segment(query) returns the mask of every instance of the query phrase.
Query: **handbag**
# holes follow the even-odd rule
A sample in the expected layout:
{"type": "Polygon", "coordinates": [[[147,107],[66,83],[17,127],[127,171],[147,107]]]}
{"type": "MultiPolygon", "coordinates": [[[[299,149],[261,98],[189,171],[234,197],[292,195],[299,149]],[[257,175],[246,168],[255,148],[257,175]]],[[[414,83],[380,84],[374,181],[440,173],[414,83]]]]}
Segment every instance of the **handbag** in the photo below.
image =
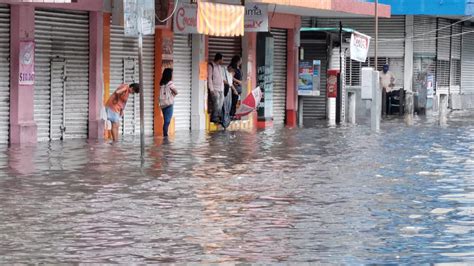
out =
{"type": "Polygon", "coordinates": [[[159,100],[160,106],[161,108],[165,108],[174,104],[174,96],[171,90],[171,86],[173,86],[173,83],[171,82],[167,83],[169,84],[163,85],[161,86],[160,91],[160,96],[159,100]]]}

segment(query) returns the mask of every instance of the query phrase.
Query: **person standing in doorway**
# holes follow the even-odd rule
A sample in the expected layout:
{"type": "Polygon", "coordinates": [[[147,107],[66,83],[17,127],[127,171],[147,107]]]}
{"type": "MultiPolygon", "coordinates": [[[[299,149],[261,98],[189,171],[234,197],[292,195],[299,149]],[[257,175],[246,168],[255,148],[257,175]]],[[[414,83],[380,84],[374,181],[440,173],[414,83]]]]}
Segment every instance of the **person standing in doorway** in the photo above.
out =
{"type": "Polygon", "coordinates": [[[387,113],[388,101],[388,94],[389,94],[394,90],[395,82],[395,76],[390,70],[389,72],[389,67],[388,63],[383,65],[383,70],[380,74],[380,84],[382,91],[382,114],[386,115],[388,112],[387,113]]]}
{"type": "Polygon", "coordinates": [[[222,54],[217,53],[214,58],[213,62],[209,63],[208,68],[208,80],[209,100],[211,112],[211,122],[215,123],[219,123],[221,120],[221,111],[223,106],[224,98],[224,80],[222,68],[223,58],[222,54]]]}
{"type": "Polygon", "coordinates": [[[241,96],[242,90],[242,76],[241,67],[242,61],[240,56],[237,55],[232,58],[230,63],[228,67],[231,72],[231,68],[234,73],[233,82],[233,86],[234,90],[232,96],[232,106],[230,114],[232,118],[233,117],[235,116],[237,104],[241,96]]]}
{"type": "Polygon", "coordinates": [[[119,136],[118,130],[120,125],[120,122],[124,114],[124,110],[130,94],[140,93],[140,84],[134,83],[129,85],[125,84],[120,85],[117,89],[109,98],[106,104],[106,110],[107,118],[112,124],[112,135],[113,141],[117,141],[119,136]]]}
{"type": "Polygon", "coordinates": [[[164,120],[163,129],[163,136],[168,137],[169,126],[173,115],[173,111],[174,99],[178,92],[174,85],[172,80],[173,70],[170,68],[166,68],[162,74],[162,78],[160,82],[160,105],[163,115],[164,120]]]}

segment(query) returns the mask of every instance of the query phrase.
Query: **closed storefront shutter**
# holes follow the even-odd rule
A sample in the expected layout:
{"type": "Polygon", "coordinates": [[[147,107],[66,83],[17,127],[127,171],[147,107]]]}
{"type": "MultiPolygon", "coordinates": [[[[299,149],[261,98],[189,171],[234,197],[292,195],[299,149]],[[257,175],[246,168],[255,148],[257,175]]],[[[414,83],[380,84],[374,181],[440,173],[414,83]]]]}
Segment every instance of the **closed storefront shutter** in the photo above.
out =
{"type": "MultiPolygon", "coordinates": [[[[127,84],[139,82],[138,48],[138,42],[137,38],[124,36],[123,27],[117,26],[111,26],[110,79],[110,92],[111,94],[123,83],[127,84]]],[[[144,82],[143,86],[144,92],[144,113],[145,135],[153,135],[154,109],[154,53],[155,49],[154,36],[144,36],[143,41],[143,76],[144,82]]],[[[121,125],[121,130],[123,135],[136,135],[140,133],[140,121],[139,94],[131,94],[128,100],[121,125]]]]}
{"type": "Polygon", "coordinates": [[[242,56],[242,41],[241,37],[221,37],[209,36],[208,43],[209,58],[209,62],[213,61],[216,53],[220,53],[223,55],[224,65],[227,66],[230,62],[233,56],[237,55],[242,56]]]}
{"type": "Polygon", "coordinates": [[[450,75],[451,71],[450,66],[451,40],[451,23],[449,19],[438,18],[438,22],[437,25],[438,29],[437,44],[437,57],[436,80],[437,94],[443,93],[444,94],[449,94],[450,84],[450,75]]]}
{"type": "MultiPolygon", "coordinates": [[[[383,57],[404,57],[405,20],[405,16],[393,16],[390,18],[379,18],[379,37],[378,56],[383,57]]],[[[339,22],[341,21],[344,27],[351,28],[369,36],[374,40],[375,36],[374,22],[373,18],[350,18],[332,19],[318,18],[316,27],[324,27],[339,28],[339,22]]],[[[369,55],[374,57],[374,45],[370,45],[369,55]]]]}
{"type": "Polygon", "coordinates": [[[462,28],[461,24],[456,24],[452,26],[451,49],[451,70],[450,77],[451,75],[450,82],[450,94],[460,94],[461,72],[461,38],[462,28]]]}
{"type": "Polygon", "coordinates": [[[314,18],[312,17],[301,17],[301,27],[313,27],[314,18]]]}
{"type": "Polygon", "coordinates": [[[0,5],[0,144],[4,144],[8,143],[9,139],[10,109],[10,65],[9,61],[10,53],[10,11],[8,7],[4,5],[0,5]]]}
{"type": "Polygon", "coordinates": [[[437,56],[438,60],[449,60],[450,58],[450,38],[451,32],[450,21],[447,19],[438,18],[438,27],[437,50],[437,56]]]}
{"type": "Polygon", "coordinates": [[[36,43],[35,60],[35,71],[36,75],[34,103],[35,113],[35,119],[38,129],[38,141],[66,138],[86,138],[88,134],[89,54],[89,18],[87,12],[74,12],[50,10],[35,10],[35,39],[36,43]]]}
{"type": "Polygon", "coordinates": [[[436,29],[437,25],[435,17],[419,16],[414,16],[414,43],[413,47],[414,51],[414,57],[430,57],[434,58],[436,55],[436,34],[437,36],[436,29]]]}
{"type": "Polygon", "coordinates": [[[473,34],[474,28],[472,27],[464,27],[462,32],[470,32],[472,33],[467,33],[463,35],[462,42],[462,55],[461,59],[462,69],[461,86],[461,90],[462,94],[474,94],[474,74],[473,76],[474,70],[474,32],[473,34]]]}
{"type": "Polygon", "coordinates": [[[192,35],[184,34],[174,34],[173,53],[173,69],[174,82],[178,90],[179,95],[175,98],[174,113],[176,130],[189,131],[191,126],[191,99],[192,77],[192,45],[190,39],[192,35]]]}
{"type": "Polygon", "coordinates": [[[287,75],[287,30],[283,29],[276,29],[274,28],[270,30],[274,38],[274,68],[273,77],[274,81],[273,86],[273,111],[274,123],[277,125],[281,125],[285,123],[286,103],[287,75]]]}
{"type": "Polygon", "coordinates": [[[321,93],[320,96],[303,97],[303,122],[305,126],[313,125],[319,122],[318,120],[326,120],[326,85],[328,57],[328,46],[325,39],[323,40],[301,40],[301,44],[304,49],[304,60],[306,61],[321,60],[321,72],[320,89],[321,93]]]}

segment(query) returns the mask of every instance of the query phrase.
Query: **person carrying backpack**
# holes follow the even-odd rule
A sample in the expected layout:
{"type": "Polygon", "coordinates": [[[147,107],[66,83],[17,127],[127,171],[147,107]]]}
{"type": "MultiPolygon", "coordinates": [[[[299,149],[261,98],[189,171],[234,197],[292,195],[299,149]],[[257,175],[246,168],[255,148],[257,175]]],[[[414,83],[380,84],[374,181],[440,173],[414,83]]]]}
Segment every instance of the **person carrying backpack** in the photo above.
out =
{"type": "Polygon", "coordinates": [[[171,120],[173,116],[173,111],[174,99],[178,92],[173,83],[172,78],[173,69],[167,67],[162,74],[162,78],[160,82],[160,96],[159,101],[160,107],[162,111],[164,119],[163,130],[163,136],[168,138],[168,131],[171,120]]]}

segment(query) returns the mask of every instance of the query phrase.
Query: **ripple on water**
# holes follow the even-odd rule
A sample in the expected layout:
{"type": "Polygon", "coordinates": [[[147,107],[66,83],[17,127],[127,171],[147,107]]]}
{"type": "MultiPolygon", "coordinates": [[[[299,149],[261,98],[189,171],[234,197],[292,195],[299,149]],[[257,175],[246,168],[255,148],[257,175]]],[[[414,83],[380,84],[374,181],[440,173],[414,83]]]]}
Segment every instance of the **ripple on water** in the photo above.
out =
{"type": "Polygon", "coordinates": [[[276,129],[254,132],[220,132],[212,135],[179,133],[172,140],[147,139],[146,161],[141,166],[137,137],[114,145],[72,140],[61,143],[41,144],[34,148],[11,148],[0,153],[0,263],[57,263],[61,262],[110,263],[172,263],[195,262],[199,263],[252,262],[311,262],[345,264],[387,263],[402,264],[474,262],[474,178],[474,125],[470,121],[458,119],[445,128],[439,128],[428,120],[419,119],[414,127],[405,127],[399,119],[383,122],[381,134],[372,134],[366,126],[332,128],[276,129]]]}

